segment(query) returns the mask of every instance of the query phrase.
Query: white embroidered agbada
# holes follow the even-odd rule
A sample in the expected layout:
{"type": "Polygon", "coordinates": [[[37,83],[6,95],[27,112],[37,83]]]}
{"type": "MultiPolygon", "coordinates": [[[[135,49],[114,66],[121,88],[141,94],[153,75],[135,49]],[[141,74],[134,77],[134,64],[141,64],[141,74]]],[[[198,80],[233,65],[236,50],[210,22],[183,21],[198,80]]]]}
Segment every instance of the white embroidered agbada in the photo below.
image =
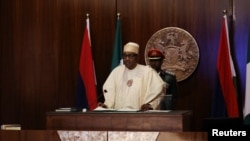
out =
{"type": "Polygon", "coordinates": [[[137,64],[137,66],[132,70],[127,69],[124,64],[117,67],[111,72],[103,86],[103,91],[105,99],[105,103],[104,103],[108,108],[117,109],[137,109],[139,110],[143,104],[147,104],[147,103],[151,104],[154,109],[157,109],[158,104],[159,106],[160,96],[165,93],[164,92],[164,91],[166,84],[152,68],[148,66],[137,64]]]}

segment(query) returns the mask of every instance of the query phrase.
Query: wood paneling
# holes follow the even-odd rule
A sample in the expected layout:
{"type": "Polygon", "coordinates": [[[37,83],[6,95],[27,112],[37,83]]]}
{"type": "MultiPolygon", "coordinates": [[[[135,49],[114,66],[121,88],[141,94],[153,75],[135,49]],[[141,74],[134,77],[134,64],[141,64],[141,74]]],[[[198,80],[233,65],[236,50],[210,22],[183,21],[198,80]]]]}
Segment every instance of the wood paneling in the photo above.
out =
{"type": "Polygon", "coordinates": [[[75,101],[76,85],[80,52],[81,48],[83,32],[85,27],[86,12],[90,14],[91,34],[92,40],[98,42],[93,42],[94,61],[96,59],[96,70],[103,70],[97,74],[98,81],[106,78],[102,71],[108,72],[108,67],[105,67],[107,63],[103,63],[105,52],[109,50],[105,47],[112,47],[113,36],[114,32],[116,19],[115,4],[114,0],[110,1],[92,0],[93,1],[72,0],[38,1],[26,0],[24,1],[7,1],[1,2],[2,7],[1,12],[1,35],[0,33],[1,52],[1,123],[21,123],[24,129],[37,128],[44,128],[45,124],[45,112],[60,107],[64,107],[75,106],[75,101]]]}
{"type": "Polygon", "coordinates": [[[245,67],[245,63],[247,36],[249,21],[248,11],[246,5],[250,3],[249,1],[243,0],[233,3],[233,0],[162,0],[21,0],[2,0],[0,4],[0,107],[0,124],[5,123],[20,123],[24,129],[41,129],[45,128],[45,113],[59,107],[67,107],[75,105],[75,97],[77,81],[78,67],[83,33],[85,26],[86,13],[90,13],[90,24],[92,47],[97,79],[98,92],[101,96],[102,90],[102,86],[110,71],[111,60],[114,38],[116,15],[117,11],[121,13],[122,35],[124,44],[129,41],[134,41],[140,43],[140,63],[145,64],[144,57],[144,50],[148,40],[155,32],[165,27],[174,26],[182,28],[188,31],[197,41],[200,51],[200,60],[197,68],[193,74],[187,79],[178,84],[179,90],[179,94],[175,108],[181,110],[193,110],[193,120],[194,130],[200,130],[202,125],[202,118],[210,116],[211,99],[215,86],[216,63],[222,14],[222,10],[227,9],[231,15],[235,9],[236,17],[234,21],[231,19],[230,24],[236,33],[230,36],[234,38],[233,45],[233,55],[236,61],[236,68],[239,78],[239,88],[242,94],[244,93],[245,67]]]}

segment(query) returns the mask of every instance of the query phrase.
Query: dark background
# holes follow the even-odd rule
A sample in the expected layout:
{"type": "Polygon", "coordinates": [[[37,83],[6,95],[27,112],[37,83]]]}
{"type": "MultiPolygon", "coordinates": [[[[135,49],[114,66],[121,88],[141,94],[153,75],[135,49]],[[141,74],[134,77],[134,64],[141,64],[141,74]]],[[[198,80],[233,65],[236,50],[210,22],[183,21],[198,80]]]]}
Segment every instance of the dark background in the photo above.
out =
{"type": "Polygon", "coordinates": [[[79,61],[83,32],[85,27],[86,12],[90,14],[90,28],[92,47],[97,79],[98,94],[102,95],[102,86],[110,71],[112,53],[114,41],[115,26],[118,11],[121,15],[122,36],[124,44],[129,41],[133,41],[140,44],[140,63],[145,64],[144,57],[144,50],[147,42],[154,33],[163,28],[168,27],[178,27],[186,30],[194,37],[199,47],[200,53],[200,61],[194,73],[187,79],[178,83],[180,93],[176,105],[176,110],[193,110],[193,116],[192,124],[194,130],[201,130],[204,118],[209,118],[212,101],[211,100],[215,87],[216,65],[217,54],[222,17],[222,11],[227,9],[229,17],[230,34],[232,53],[238,79],[238,85],[240,97],[240,106],[243,107],[241,102],[244,97],[245,86],[246,60],[247,42],[250,19],[249,8],[250,0],[209,0],[21,0],[0,0],[0,96],[0,124],[9,123],[20,123],[23,129],[45,129],[45,113],[59,107],[70,107],[75,105],[76,90],[79,61]]]}

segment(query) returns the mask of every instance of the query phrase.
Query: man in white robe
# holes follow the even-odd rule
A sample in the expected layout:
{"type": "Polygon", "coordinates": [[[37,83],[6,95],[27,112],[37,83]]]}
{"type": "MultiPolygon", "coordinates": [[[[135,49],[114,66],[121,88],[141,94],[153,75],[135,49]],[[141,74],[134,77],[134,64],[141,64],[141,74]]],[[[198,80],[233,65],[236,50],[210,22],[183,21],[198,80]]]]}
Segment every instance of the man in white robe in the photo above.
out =
{"type": "Polygon", "coordinates": [[[138,60],[139,46],[137,43],[129,42],[124,46],[123,55],[123,60],[124,64],[117,67],[112,71],[105,82],[103,86],[103,91],[105,100],[104,104],[98,104],[101,106],[106,108],[117,109],[128,109],[141,110],[143,111],[153,109],[157,109],[159,105],[161,96],[163,95],[166,87],[166,84],[152,68],[144,65],[138,64],[138,60]]]}

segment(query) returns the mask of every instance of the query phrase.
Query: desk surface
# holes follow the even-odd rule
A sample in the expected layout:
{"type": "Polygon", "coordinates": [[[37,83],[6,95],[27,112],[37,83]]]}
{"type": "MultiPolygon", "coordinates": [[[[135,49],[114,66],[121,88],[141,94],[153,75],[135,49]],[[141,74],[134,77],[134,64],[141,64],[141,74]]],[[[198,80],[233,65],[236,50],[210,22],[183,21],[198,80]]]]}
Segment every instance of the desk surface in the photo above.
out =
{"type": "Polygon", "coordinates": [[[193,113],[189,110],[175,110],[171,111],[170,109],[170,111],[158,110],[152,110],[148,111],[95,111],[79,112],[58,112],[50,111],[52,112],[47,112],[47,115],[65,115],[65,114],[70,115],[74,115],[74,114],[78,115],[95,114],[95,115],[102,114],[126,114],[143,115],[157,115],[155,114],[166,115],[172,116],[179,115],[177,116],[182,115],[189,114],[193,113]]]}
{"type": "Polygon", "coordinates": [[[176,111],[162,112],[158,111],[148,112],[150,111],[144,112],[103,112],[97,111],[99,112],[48,112],[46,115],[46,125],[47,129],[54,130],[98,130],[121,131],[190,131],[190,124],[192,115],[192,111],[176,111]]]}

